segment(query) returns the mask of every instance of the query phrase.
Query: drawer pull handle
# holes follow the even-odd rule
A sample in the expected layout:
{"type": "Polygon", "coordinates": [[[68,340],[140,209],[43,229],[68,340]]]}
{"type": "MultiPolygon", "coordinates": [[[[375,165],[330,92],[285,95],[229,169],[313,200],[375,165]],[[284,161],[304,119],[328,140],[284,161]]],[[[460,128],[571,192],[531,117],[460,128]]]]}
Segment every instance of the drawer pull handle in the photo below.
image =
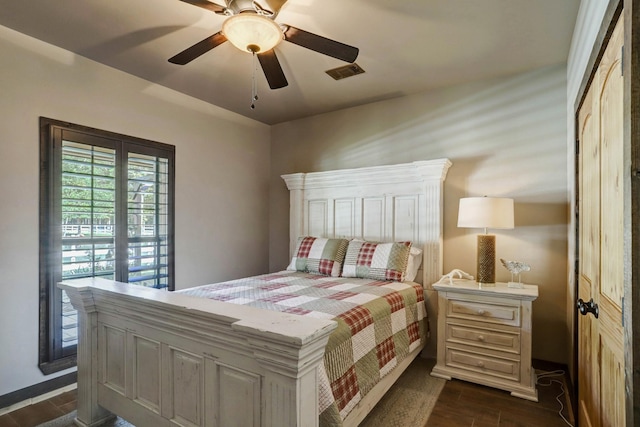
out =
{"type": "Polygon", "coordinates": [[[479,335],[478,338],[478,340],[483,342],[485,341],[485,337],[483,335],[479,335]]]}
{"type": "Polygon", "coordinates": [[[484,363],[482,361],[478,361],[480,362],[477,362],[477,366],[481,368],[484,368],[484,363]]]}

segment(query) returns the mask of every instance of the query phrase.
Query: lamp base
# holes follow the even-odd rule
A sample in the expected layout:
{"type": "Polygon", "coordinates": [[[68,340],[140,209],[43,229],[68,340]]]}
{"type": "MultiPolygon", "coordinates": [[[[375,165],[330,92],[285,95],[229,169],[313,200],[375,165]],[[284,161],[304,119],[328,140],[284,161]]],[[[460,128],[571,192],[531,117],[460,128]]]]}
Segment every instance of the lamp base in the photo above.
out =
{"type": "Polygon", "coordinates": [[[482,234],[477,236],[477,282],[483,284],[495,284],[495,235],[482,234]]]}

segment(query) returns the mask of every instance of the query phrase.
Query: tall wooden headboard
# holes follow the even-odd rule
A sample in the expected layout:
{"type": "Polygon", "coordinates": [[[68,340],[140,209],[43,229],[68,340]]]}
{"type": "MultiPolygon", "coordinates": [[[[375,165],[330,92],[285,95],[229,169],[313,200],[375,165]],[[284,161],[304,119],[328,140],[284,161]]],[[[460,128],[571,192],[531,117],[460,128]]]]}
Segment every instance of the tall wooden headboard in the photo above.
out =
{"type": "Polygon", "coordinates": [[[298,237],[307,235],[321,237],[360,238],[365,240],[389,242],[410,240],[415,245],[424,249],[424,256],[421,271],[415,280],[428,287],[442,276],[443,202],[443,183],[451,163],[447,158],[393,165],[308,173],[282,175],[290,192],[290,256],[295,249],[298,237]]]}

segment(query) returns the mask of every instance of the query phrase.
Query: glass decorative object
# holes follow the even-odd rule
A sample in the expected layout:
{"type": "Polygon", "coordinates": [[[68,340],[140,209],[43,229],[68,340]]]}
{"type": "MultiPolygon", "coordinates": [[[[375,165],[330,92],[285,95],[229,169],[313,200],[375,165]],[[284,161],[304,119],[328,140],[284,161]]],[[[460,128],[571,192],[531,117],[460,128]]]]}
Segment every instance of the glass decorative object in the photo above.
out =
{"type": "Polygon", "coordinates": [[[509,288],[523,288],[523,285],[521,281],[521,273],[524,272],[530,271],[531,269],[530,265],[520,261],[508,261],[501,258],[500,260],[505,268],[511,273],[511,281],[507,283],[509,288]],[[515,276],[517,276],[517,281],[514,280],[515,276]]]}

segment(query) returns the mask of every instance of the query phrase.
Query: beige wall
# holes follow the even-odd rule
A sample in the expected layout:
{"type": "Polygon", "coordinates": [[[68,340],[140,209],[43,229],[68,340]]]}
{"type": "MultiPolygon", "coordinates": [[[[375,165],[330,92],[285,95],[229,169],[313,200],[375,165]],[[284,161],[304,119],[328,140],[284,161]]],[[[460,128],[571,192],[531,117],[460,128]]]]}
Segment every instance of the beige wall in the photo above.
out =
{"type": "Polygon", "coordinates": [[[270,142],[269,127],[96,63],[0,26],[0,55],[3,59],[0,69],[0,237],[0,350],[0,396],[52,378],[43,376],[38,369],[38,216],[39,160],[38,117],[42,116],[176,145],[176,275],[178,288],[265,272],[268,268],[268,187],[270,142]]]}
{"type": "MultiPolygon", "coordinates": [[[[540,286],[540,296],[533,308],[533,358],[567,363],[566,291],[567,287],[567,220],[568,216],[566,130],[566,66],[559,65],[511,77],[466,85],[418,95],[404,97],[276,125],[272,129],[270,232],[270,270],[285,268],[288,258],[288,193],[280,175],[285,173],[319,171],[397,163],[436,158],[447,157],[453,162],[445,185],[444,272],[458,267],[475,275],[476,230],[457,229],[457,201],[462,197],[483,195],[511,197],[515,199],[516,229],[497,231],[497,257],[528,262],[533,270],[523,275],[523,280],[540,286]]],[[[498,280],[507,281],[511,276],[500,264],[496,270],[498,280]]]]}

